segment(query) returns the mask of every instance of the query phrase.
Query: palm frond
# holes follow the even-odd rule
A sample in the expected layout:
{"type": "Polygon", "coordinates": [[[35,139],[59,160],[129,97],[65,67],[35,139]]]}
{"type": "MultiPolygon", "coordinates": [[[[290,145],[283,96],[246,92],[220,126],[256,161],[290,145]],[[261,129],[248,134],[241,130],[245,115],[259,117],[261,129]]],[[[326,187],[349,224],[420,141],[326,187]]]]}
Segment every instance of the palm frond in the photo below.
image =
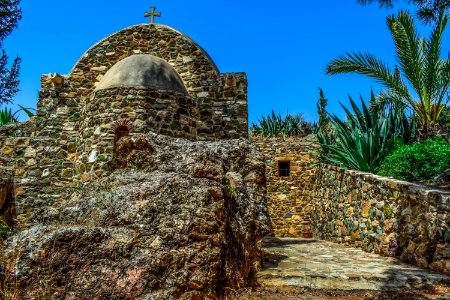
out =
{"type": "Polygon", "coordinates": [[[349,73],[356,73],[367,76],[374,79],[379,83],[383,85],[387,88],[405,98],[411,99],[407,86],[402,80],[401,77],[396,74],[395,69],[393,73],[386,64],[371,54],[353,53],[354,54],[347,53],[346,56],[342,56],[330,62],[327,67],[327,74],[329,75],[349,73]]]}
{"type": "Polygon", "coordinates": [[[396,16],[389,16],[387,19],[387,24],[395,44],[397,60],[405,76],[416,91],[421,91],[424,85],[423,81],[424,67],[423,49],[424,45],[424,41],[420,37],[414,24],[414,20],[410,14],[402,11],[396,16]]]}
{"type": "MultiPolygon", "coordinates": [[[[428,39],[421,38],[414,24],[414,19],[409,13],[402,11],[396,16],[387,17],[387,24],[395,44],[398,65],[394,67],[393,71],[384,63],[372,55],[358,53],[342,56],[330,62],[327,68],[327,74],[355,73],[364,75],[374,79],[386,88],[377,98],[376,101],[371,102],[371,110],[390,107],[396,110],[408,108],[413,111],[418,121],[419,126],[418,131],[427,132],[427,136],[433,136],[432,131],[433,126],[429,126],[437,123],[444,106],[448,101],[448,92],[450,88],[450,67],[449,58],[441,59],[442,36],[449,19],[445,12],[450,5],[449,0],[445,4],[441,1],[436,0],[435,4],[440,13],[436,25],[428,39]]],[[[430,3],[421,2],[420,4],[429,7],[430,3]]],[[[373,2],[369,0],[360,3],[373,2]]],[[[414,2],[419,4],[418,0],[414,2]]]]}
{"type": "Polygon", "coordinates": [[[426,43],[425,54],[424,53],[425,59],[425,87],[428,94],[431,99],[439,97],[439,90],[442,83],[442,79],[438,78],[443,75],[441,71],[443,67],[443,62],[440,57],[441,53],[441,49],[443,33],[445,29],[448,22],[448,16],[440,15],[441,20],[434,28],[431,34],[429,39],[426,43]]]}

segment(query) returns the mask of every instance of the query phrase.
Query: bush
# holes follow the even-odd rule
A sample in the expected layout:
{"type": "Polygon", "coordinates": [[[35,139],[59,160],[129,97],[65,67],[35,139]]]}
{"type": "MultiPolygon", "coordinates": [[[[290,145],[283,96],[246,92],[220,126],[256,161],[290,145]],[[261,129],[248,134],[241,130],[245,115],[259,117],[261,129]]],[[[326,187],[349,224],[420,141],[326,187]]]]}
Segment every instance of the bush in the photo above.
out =
{"type": "Polygon", "coordinates": [[[439,122],[444,128],[447,134],[450,134],[450,105],[447,105],[443,110],[440,116],[439,122]]]}
{"type": "Polygon", "coordinates": [[[402,180],[417,182],[429,180],[441,174],[446,169],[450,167],[450,143],[442,139],[433,140],[429,139],[427,140],[409,145],[401,145],[383,161],[378,172],[379,175],[391,177],[402,180]]]}

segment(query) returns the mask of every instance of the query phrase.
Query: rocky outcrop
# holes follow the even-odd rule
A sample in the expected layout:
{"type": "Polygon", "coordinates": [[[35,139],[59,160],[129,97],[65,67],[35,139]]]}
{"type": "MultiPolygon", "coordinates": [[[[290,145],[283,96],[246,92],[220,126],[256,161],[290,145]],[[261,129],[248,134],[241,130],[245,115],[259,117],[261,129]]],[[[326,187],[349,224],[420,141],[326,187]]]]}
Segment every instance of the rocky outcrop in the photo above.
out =
{"type": "Polygon", "coordinates": [[[16,274],[15,279],[23,299],[36,299],[44,294],[54,299],[219,299],[228,292],[251,283],[260,265],[261,253],[258,242],[270,231],[265,192],[265,168],[262,156],[251,143],[243,139],[218,142],[193,142],[150,134],[121,142],[134,144],[121,159],[127,159],[126,167],[83,187],[71,198],[31,212],[32,225],[9,238],[6,243],[7,272],[16,274]]]}

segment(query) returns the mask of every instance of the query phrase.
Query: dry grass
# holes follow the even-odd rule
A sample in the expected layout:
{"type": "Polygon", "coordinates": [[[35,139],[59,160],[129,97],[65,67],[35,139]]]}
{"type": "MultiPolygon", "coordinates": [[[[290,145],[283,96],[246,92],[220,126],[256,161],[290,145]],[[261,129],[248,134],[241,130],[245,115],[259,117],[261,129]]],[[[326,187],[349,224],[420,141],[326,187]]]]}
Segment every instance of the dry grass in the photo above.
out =
{"type": "MultiPolygon", "coordinates": [[[[15,274],[15,271],[17,267],[17,263],[20,261],[23,254],[21,251],[16,250],[13,256],[6,258],[5,256],[3,240],[0,239],[0,300],[25,300],[24,295],[28,295],[32,294],[32,299],[39,300],[51,300],[54,288],[53,283],[56,275],[50,266],[46,265],[38,267],[34,272],[36,280],[34,282],[33,287],[27,287],[27,291],[25,291],[18,278],[15,274]]],[[[51,259],[47,261],[51,261],[51,259]]]]}
{"type": "Polygon", "coordinates": [[[450,288],[447,286],[437,286],[431,289],[417,290],[378,291],[356,290],[352,291],[334,290],[316,290],[307,288],[291,287],[261,287],[250,289],[244,289],[232,296],[229,296],[227,300],[312,300],[418,300],[441,299],[446,299],[446,293],[450,292],[450,288]]]}
{"type": "Polygon", "coordinates": [[[4,239],[0,238],[0,299],[9,300],[19,300],[19,292],[17,279],[14,275],[7,271],[8,262],[5,257],[5,252],[3,240],[4,239]]]}

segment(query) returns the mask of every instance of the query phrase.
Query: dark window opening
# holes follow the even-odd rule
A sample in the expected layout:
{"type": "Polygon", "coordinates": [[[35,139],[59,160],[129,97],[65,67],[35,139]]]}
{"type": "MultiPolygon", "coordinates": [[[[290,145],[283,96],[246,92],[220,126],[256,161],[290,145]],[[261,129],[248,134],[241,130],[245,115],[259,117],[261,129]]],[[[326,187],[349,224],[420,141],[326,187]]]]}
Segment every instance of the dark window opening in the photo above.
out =
{"type": "Polygon", "coordinates": [[[124,125],[119,125],[115,130],[116,141],[117,140],[118,140],[129,135],[130,131],[130,128],[124,125]]]}
{"type": "Polygon", "coordinates": [[[279,172],[279,176],[282,177],[289,177],[290,175],[290,161],[279,161],[278,164],[279,172]]]}
{"type": "Polygon", "coordinates": [[[113,128],[115,136],[115,141],[117,141],[124,137],[129,136],[130,132],[131,132],[132,128],[131,122],[128,120],[122,119],[117,121],[113,124],[113,128]]]}
{"type": "Polygon", "coordinates": [[[1,226],[3,222],[10,227],[14,226],[14,221],[16,214],[14,197],[13,192],[13,188],[12,185],[9,191],[7,191],[6,198],[2,207],[0,207],[0,224],[1,226]]]}

